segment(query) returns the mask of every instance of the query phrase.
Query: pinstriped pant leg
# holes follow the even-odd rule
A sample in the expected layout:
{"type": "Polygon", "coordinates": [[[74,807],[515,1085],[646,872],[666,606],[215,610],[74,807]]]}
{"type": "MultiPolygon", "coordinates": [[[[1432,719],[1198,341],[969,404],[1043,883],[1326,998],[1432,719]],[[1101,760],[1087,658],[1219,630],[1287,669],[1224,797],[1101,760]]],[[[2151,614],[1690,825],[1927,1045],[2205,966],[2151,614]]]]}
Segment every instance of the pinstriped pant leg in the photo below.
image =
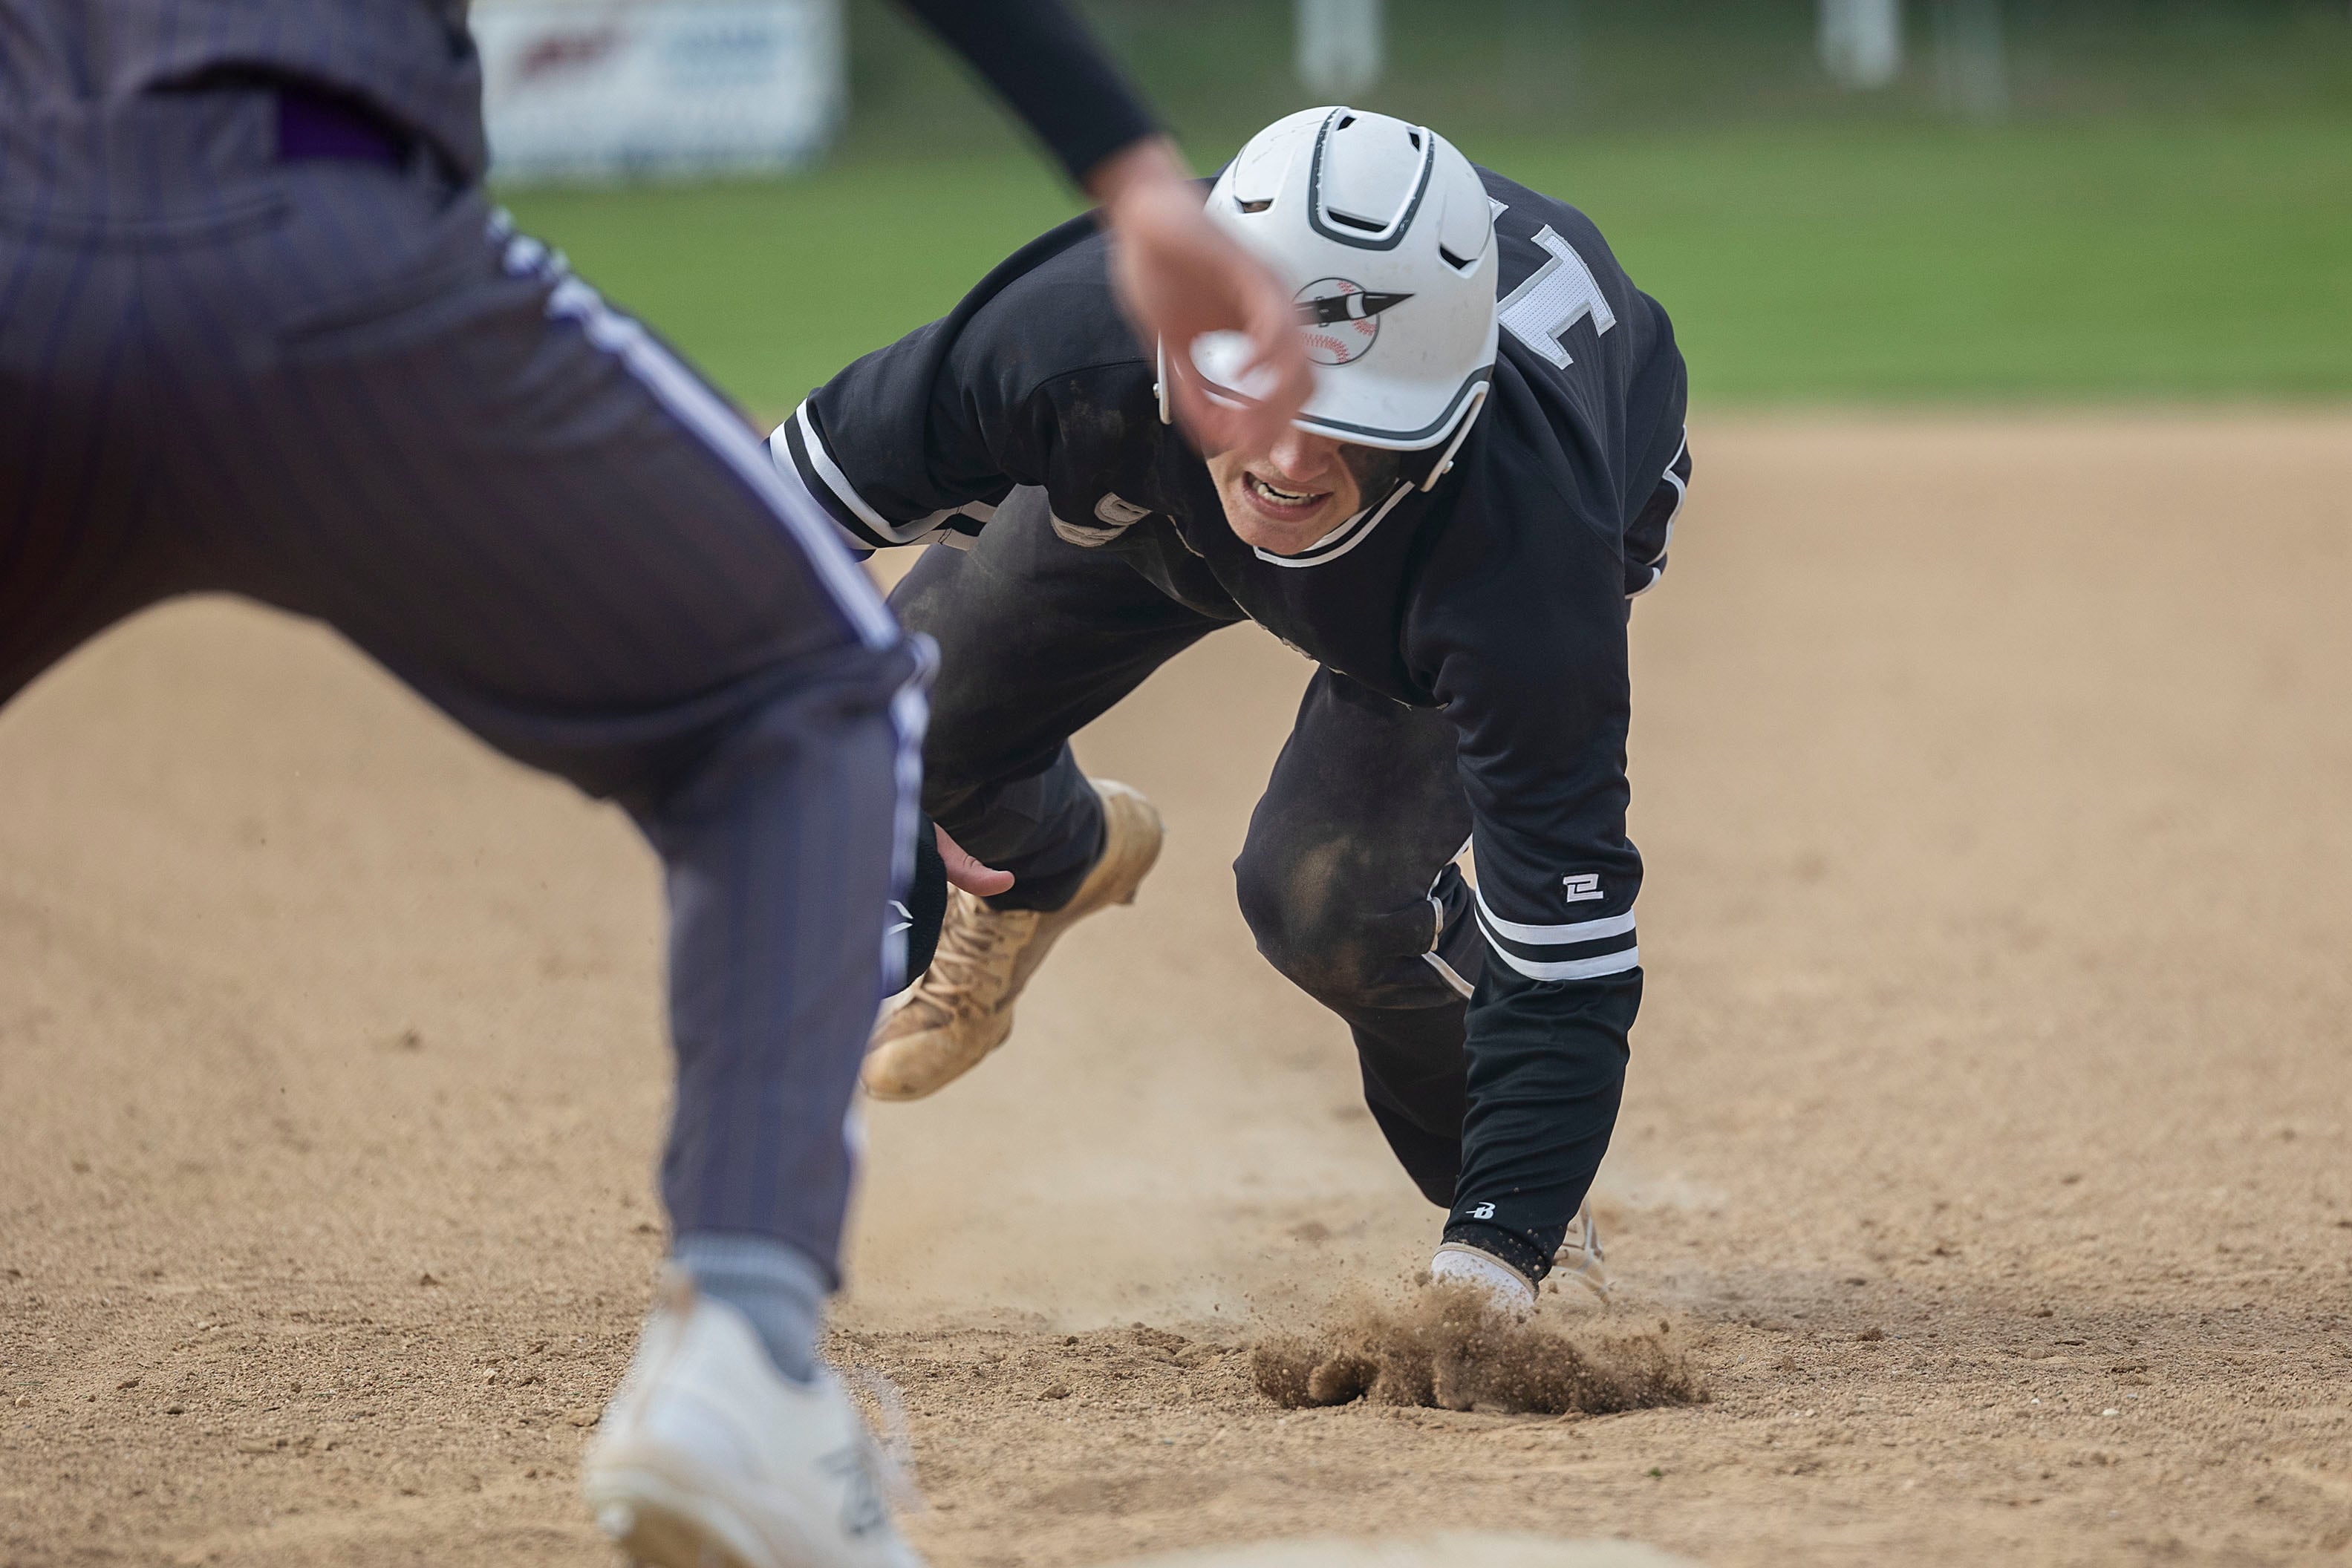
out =
{"type": "Polygon", "coordinates": [[[134,272],[121,256],[88,236],[50,244],[0,227],[0,703],[4,703],[75,646],[115,621],[172,591],[181,563],[155,513],[134,432],[142,408],[138,345],[129,306],[134,272]]]}
{"type": "Polygon", "coordinates": [[[888,975],[882,925],[894,861],[910,853],[924,664],[818,518],[784,487],[753,434],[673,357],[537,250],[495,229],[478,196],[364,165],[241,168],[226,157],[167,180],[175,199],[204,203],[203,179],[220,181],[225,209],[259,190],[273,218],[210,243],[143,252],[138,283],[153,487],[204,580],[328,622],[489,744],[626,808],[663,858],[672,908],[670,984],[678,1089],[662,1185],[677,1228],[765,1234],[833,1265],[853,1169],[845,1120],[866,1033],[888,975]]]}

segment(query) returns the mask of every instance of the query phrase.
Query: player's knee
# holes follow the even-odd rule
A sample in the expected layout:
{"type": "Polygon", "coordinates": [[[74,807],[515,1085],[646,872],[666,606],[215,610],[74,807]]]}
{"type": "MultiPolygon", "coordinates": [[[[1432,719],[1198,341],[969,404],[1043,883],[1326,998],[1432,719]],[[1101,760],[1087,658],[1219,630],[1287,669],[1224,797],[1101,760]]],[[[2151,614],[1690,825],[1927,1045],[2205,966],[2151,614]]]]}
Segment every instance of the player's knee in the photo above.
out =
{"type": "Polygon", "coordinates": [[[1350,850],[1343,842],[1278,854],[1254,843],[1245,847],[1234,867],[1239,904],[1260,952],[1276,970],[1318,998],[1336,1001],[1370,990],[1386,963],[1365,900],[1353,894],[1342,870],[1350,850]]]}

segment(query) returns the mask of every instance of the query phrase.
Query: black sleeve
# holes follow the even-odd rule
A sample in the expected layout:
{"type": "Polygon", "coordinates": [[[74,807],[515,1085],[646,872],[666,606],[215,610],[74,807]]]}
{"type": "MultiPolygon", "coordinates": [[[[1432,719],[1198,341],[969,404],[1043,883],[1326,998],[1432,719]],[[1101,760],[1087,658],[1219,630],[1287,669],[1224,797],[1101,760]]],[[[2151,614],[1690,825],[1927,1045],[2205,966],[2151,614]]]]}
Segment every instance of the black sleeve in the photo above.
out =
{"type": "Polygon", "coordinates": [[[1433,686],[1457,732],[1457,767],[1473,812],[1475,920],[1485,942],[1484,965],[1467,1012],[1468,1096],[1461,1173],[1446,1235],[1483,1248],[1540,1277],[1598,1169],[1616,1119],[1642,982],[1634,913],[1643,864],[1626,832],[1626,748],[1630,700],[1622,553],[1613,531],[1579,520],[1571,505],[1553,497],[1518,538],[1486,545],[1468,570],[1421,589],[1433,618],[1422,641],[1435,662],[1433,686]]]}
{"type": "Polygon", "coordinates": [[[1058,158],[1074,181],[1081,182],[1104,158],[1158,131],[1150,113],[1112,59],[1058,0],[903,0],[907,6],[978,69],[1058,158]]]}
{"type": "Polygon", "coordinates": [[[1133,417],[1150,418],[1153,371],[1118,310],[1108,277],[1104,239],[1087,217],[1051,230],[993,269],[950,315],[855,361],[808,398],[769,440],[779,470],[806,489],[856,551],[930,541],[967,546],[1014,486],[1043,486],[1059,505],[1096,499],[1082,473],[1104,447],[1121,444],[1129,405],[1140,403],[1133,417]]]}
{"type": "Polygon", "coordinates": [[[1674,457],[1658,479],[1649,499],[1628,528],[1625,538],[1625,592],[1629,599],[1647,592],[1657,584],[1664,573],[1675,523],[1683,507],[1693,469],[1685,432],[1676,446],[1674,457]]]}

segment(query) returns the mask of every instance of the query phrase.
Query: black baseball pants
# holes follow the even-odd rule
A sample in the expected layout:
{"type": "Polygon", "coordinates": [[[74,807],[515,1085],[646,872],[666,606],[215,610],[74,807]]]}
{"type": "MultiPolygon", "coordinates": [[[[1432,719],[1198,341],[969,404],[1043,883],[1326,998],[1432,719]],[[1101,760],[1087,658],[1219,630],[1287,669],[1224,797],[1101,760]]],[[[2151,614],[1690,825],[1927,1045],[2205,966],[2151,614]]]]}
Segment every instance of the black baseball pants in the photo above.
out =
{"type": "Polygon", "coordinates": [[[815,507],[735,413],[658,342],[428,162],[287,161],[277,143],[274,94],[249,89],[146,98],[38,117],[0,111],[0,702],[106,625],[171,595],[223,591],[326,622],[488,743],[626,808],[664,860],[671,906],[670,1002],[678,1083],[662,1186],[677,1228],[765,1234],[833,1266],[852,1173],[845,1119],[866,1036],[889,976],[882,922],[893,860],[910,856],[924,666],[815,507]]]}
{"type": "MultiPolygon", "coordinates": [[[[1440,712],[1406,707],[1326,668],[1313,675],[1234,867],[1241,907],[1261,951],[1279,971],[1340,1016],[1353,1033],[1368,1104],[1404,1169],[1433,1204],[1453,1205],[1466,1103],[1465,1002],[1480,974],[1483,952],[1456,859],[1470,835],[1470,810],[1455,772],[1455,736],[1440,712]]],[[[1154,669],[1213,631],[1245,618],[1196,560],[1154,544],[1143,531],[1171,526],[1153,518],[1106,547],[1076,547],[1055,534],[1042,490],[1016,489],[970,549],[929,549],[890,601],[907,628],[937,640],[941,658],[925,758],[924,806],[967,850],[1022,879],[998,904],[1049,909],[1067,901],[1100,851],[1100,810],[1067,744],[1069,736],[1134,690],[1154,669]]]]}

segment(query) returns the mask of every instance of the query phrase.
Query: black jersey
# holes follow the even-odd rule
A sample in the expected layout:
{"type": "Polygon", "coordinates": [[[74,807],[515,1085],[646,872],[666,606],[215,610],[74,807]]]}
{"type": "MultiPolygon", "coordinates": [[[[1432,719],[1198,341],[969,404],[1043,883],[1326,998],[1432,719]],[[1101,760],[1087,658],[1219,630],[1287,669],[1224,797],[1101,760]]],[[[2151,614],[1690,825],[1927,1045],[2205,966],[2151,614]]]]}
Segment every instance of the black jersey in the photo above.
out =
{"type": "Polygon", "coordinates": [[[1446,711],[1473,821],[1477,923],[1490,951],[1470,1008],[1470,1140],[1482,1146],[1482,1193],[1455,1219],[1554,1241],[1606,1146],[1643,979],[1633,917],[1643,863],[1625,834],[1628,597],[1656,583],[1690,465],[1684,439],[1684,369],[1665,312],[1633,287],[1584,214],[1484,170],[1500,245],[1500,352],[1486,408],[1434,492],[1398,487],[1299,556],[1267,555],[1234,536],[1202,460],[1159,413],[1154,361],[1118,318],[1101,236],[1085,220],[1066,224],[1001,264],[948,316],[857,361],[809,397],[768,444],[860,549],[976,535],[1013,486],[1045,486],[1062,538],[1118,552],[1181,601],[1205,570],[1232,603],[1304,653],[1398,701],[1446,711]]]}
{"type": "Polygon", "coordinates": [[[1160,414],[1154,360],[1122,322],[1107,275],[1105,240],[1082,218],[1045,235],[995,268],[950,315],[857,361],[810,397],[771,444],[861,549],[977,533],[1013,485],[1044,486],[1064,538],[1133,551],[1149,575],[1160,551],[1168,580],[1205,568],[1243,611],[1306,654],[1400,702],[1444,709],[1458,732],[1458,765],[1474,815],[1478,919],[1496,958],[1471,1026],[1521,1033],[1597,1026],[1621,1052],[1633,1005],[1596,1008],[1591,984],[1633,974],[1640,963],[1633,913],[1642,864],[1626,834],[1627,598],[1654,583],[1690,465],[1684,437],[1685,372],[1664,311],[1630,282],[1591,223],[1574,208],[1481,170],[1496,214],[1502,332],[1490,399],[1451,471],[1430,494],[1402,485],[1297,557],[1256,550],[1232,533],[1202,459],[1160,414]]]}

